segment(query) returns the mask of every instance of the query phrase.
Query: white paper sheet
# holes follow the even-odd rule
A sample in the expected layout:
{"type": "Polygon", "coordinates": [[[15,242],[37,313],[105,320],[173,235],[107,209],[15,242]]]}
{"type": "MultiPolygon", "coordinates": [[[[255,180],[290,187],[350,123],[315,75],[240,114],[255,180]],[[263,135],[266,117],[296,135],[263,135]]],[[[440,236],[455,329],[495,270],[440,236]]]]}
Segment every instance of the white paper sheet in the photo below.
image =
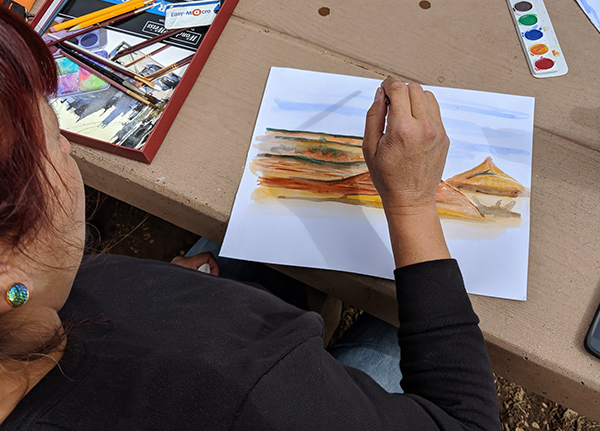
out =
{"type": "Polygon", "coordinates": [[[600,0],[576,0],[582,9],[597,29],[600,32],[600,0]]]}
{"type": "MultiPolygon", "coordinates": [[[[270,263],[337,270],[393,279],[394,264],[386,221],[382,208],[328,201],[323,199],[256,198],[259,177],[251,171],[250,165],[264,153],[264,138],[267,128],[362,137],[364,130],[365,115],[372,102],[379,80],[282,68],[271,68],[252,139],[246,165],[236,198],[220,256],[270,263]]],[[[475,221],[451,217],[442,217],[444,232],[452,255],[460,264],[468,292],[477,294],[520,300],[526,300],[530,215],[529,217],[534,98],[484,92],[426,86],[436,97],[440,105],[444,124],[451,141],[450,148],[442,180],[474,168],[490,156],[497,167],[524,186],[524,190],[519,197],[511,198],[476,194],[470,199],[483,200],[489,209],[497,204],[503,208],[503,216],[509,210],[513,217],[489,217],[475,221]]]]}

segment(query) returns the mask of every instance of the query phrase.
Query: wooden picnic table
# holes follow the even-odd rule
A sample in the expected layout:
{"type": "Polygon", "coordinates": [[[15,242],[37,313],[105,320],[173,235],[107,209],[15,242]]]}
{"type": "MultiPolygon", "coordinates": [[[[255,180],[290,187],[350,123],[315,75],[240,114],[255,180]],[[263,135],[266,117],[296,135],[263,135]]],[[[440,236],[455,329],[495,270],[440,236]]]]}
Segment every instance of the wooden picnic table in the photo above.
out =
{"type": "MultiPolygon", "coordinates": [[[[546,5],[570,70],[564,77],[536,79],[530,73],[506,2],[389,0],[368,3],[356,0],[241,0],[151,166],[73,144],[73,153],[88,185],[218,243],[223,238],[243,168],[267,76],[272,65],[384,79],[387,75],[424,84],[532,96],[536,98],[532,183],[528,299],[523,302],[471,295],[485,336],[495,372],[595,420],[600,420],[600,361],[584,351],[583,339],[600,299],[600,34],[574,1],[546,0],[546,5]]],[[[278,267],[311,285],[391,322],[397,321],[394,286],[391,281],[331,271],[278,267]]]]}

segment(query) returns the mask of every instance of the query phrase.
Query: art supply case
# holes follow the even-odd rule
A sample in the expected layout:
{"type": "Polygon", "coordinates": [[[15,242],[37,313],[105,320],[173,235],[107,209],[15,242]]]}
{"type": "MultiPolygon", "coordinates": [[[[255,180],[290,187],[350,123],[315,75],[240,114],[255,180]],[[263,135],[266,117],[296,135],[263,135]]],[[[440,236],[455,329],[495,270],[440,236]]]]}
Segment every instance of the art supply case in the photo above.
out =
{"type": "MultiPolygon", "coordinates": [[[[62,133],[73,142],[146,163],[151,163],[176,117],[187,96],[191,90],[219,37],[239,0],[224,0],[213,24],[202,29],[200,41],[193,45],[196,32],[190,31],[187,39],[183,37],[171,43],[174,47],[167,50],[180,49],[195,50],[194,56],[182,75],[170,74],[155,82],[159,90],[169,94],[168,101],[160,114],[156,115],[152,124],[145,120],[146,127],[144,138],[140,145],[117,144],[104,137],[93,136],[94,133],[105,133],[108,128],[103,124],[99,127],[81,127],[81,131],[71,126],[78,121],[64,122],[59,112],[62,133]]],[[[41,32],[50,25],[62,8],[68,8],[70,17],[83,15],[93,2],[103,4],[100,8],[111,6],[116,1],[84,0],[47,0],[42,6],[31,23],[35,30],[41,32]]],[[[63,99],[57,104],[60,108],[67,106],[78,112],[85,111],[88,107],[86,103],[91,107],[100,103],[101,98],[119,98],[121,105],[128,96],[122,94],[112,87],[104,88],[87,93],[77,94],[71,99],[63,99]]],[[[91,51],[106,50],[110,57],[113,48],[109,46],[101,46],[104,42],[101,33],[78,41],[78,45],[95,42],[89,47],[91,51]]],[[[126,115],[122,115],[124,128],[115,127],[117,139],[135,139],[139,132],[124,130],[130,122],[126,115]]],[[[136,70],[151,70],[170,64],[149,59],[140,63],[136,70]]],[[[128,22],[126,28],[117,30],[123,32],[125,40],[133,32],[127,26],[139,26],[145,12],[136,18],[137,22],[128,22]]],[[[147,25],[142,21],[143,29],[153,30],[162,23],[151,14],[147,25]]],[[[108,32],[118,32],[109,25],[108,32]]],[[[181,0],[172,0],[175,4],[181,0]]],[[[147,34],[147,39],[153,35],[147,34]]]]}

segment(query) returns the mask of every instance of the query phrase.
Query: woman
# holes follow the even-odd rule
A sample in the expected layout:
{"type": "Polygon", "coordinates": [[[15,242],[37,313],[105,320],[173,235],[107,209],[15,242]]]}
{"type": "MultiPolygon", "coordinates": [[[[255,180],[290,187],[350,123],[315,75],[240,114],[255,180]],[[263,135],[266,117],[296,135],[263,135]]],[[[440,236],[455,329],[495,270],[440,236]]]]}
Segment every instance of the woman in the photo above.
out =
{"type": "MultiPolygon", "coordinates": [[[[388,393],[367,374],[337,361],[322,348],[322,321],[317,315],[289,305],[263,290],[171,264],[104,255],[80,263],[84,244],[84,188],[76,165],[69,155],[69,142],[60,135],[57,119],[45,100],[57,89],[54,62],[38,35],[4,8],[0,8],[0,180],[0,287],[5,298],[0,303],[0,429],[164,430],[169,429],[235,430],[324,429],[499,429],[496,393],[484,344],[455,260],[450,260],[435,207],[435,191],[443,169],[448,143],[434,96],[415,84],[407,85],[389,78],[383,82],[367,115],[364,152],[374,183],[380,193],[388,219],[396,265],[400,326],[398,338],[402,353],[402,394],[388,393]]],[[[180,262],[195,268],[209,259],[205,255],[180,262]]]]}

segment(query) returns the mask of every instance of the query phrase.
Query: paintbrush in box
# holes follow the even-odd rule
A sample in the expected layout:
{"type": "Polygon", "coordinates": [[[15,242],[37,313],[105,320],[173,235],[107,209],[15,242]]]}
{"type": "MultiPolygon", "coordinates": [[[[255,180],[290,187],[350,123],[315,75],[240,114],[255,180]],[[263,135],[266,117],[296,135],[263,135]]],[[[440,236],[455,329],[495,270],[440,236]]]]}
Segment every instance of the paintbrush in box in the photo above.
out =
{"type": "MultiPolygon", "coordinates": [[[[111,72],[117,71],[127,76],[136,80],[149,87],[154,88],[156,85],[142,76],[131,71],[124,66],[118,63],[112,61],[88,50],[68,41],[64,41],[59,44],[60,47],[66,47],[95,61],[103,65],[108,67],[111,72]]],[[[50,37],[55,37],[51,33],[50,37]]]]}
{"type": "Polygon", "coordinates": [[[135,91],[128,87],[130,84],[118,76],[106,70],[98,70],[102,68],[73,51],[65,50],[61,48],[62,54],[67,58],[111,85],[120,91],[141,102],[155,109],[161,109],[156,105],[158,99],[144,93],[140,95],[140,90],[132,86],[131,87],[135,89],[135,91]],[[148,97],[152,97],[156,102],[151,101],[148,97]]]}
{"type": "Polygon", "coordinates": [[[176,70],[188,64],[193,60],[194,54],[189,56],[170,65],[149,74],[143,77],[152,81],[160,78],[175,70],[176,70]]]}
{"type": "Polygon", "coordinates": [[[174,36],[187,30],[185,27],[180,29],[174,29],[166,31],[159,35],[153,37],[147,40],[131,46],[120,51],[112,57],[112,60],[116,60],[126,55],[162,41],[170,37],[174,36]]]}
{"type": "Polygon", "coordinates": [[[169,45],[165,45],[147,54],[143,55],[140,57],[124,65],[125,67],[129,67],[147,58],[157,54],[165,50],[171,46],[169,45]]]}

